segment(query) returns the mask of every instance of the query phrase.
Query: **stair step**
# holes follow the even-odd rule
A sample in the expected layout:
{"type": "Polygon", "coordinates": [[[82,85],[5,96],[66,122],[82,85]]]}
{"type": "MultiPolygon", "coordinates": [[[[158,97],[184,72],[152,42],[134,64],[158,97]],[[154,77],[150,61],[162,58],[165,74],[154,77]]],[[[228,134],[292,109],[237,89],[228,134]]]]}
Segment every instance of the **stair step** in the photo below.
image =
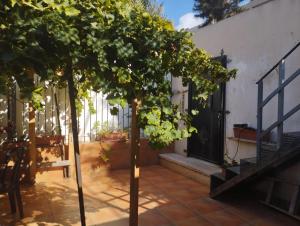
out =
{"type": "Polygon", "coordinates": [[[252,158],[242,159],[240,162],[240,174],[238,174],[230,178],[233,175],[233,172],[226,171],[230,173],[226,176],[231,179],[225,180],[226,178],[222,175],[213,175],[211,178],[211,188],[210,197],[214,198],[231,189],[243,183],[248,183],[258,178],[263,176],[267,173],[276,168],[288,162],[288,161],[292,161],[296,158],[300,157],[300,149],[298,149],[298,146],[294,146],[286,152],[283,151],[279,152],[275,152],[276,154],[265,153],[261,161],[257,164],[256,158],[252,158]]]}
{"type": "MultiPolygon", "coordinates": [[[[252,157],[252,158],[241,159],[240,162],[240,173],[243,173],[253,169],[257,167],[257,159],[256,157],[252,157]]],[[[271,151],[264,151],[261,155],[260,165],[263,165],[268,163],[272,161],[277,156],[277,152],[271,151]]]]}
{"type": "Polygon", "coordinates": [[[282,148],[284,149],[288,148],[292,145],[296,145],[294,144],[297,143],[299,144],[300,136],[300,132],[291,132],[287,133],[284,133],[283,136],[283,141],[282,148]]]}
{"type": "Polygon", "coordinates": [[[293,138],[300,138],[300,132],[299,131],[297,132],[292,132],[284,133],[283,135],[284,137],[293,138]]]}
{"type": "Polygon", "coordinates": [[[235,176],[239,175],[241,171],[240,170],[240,166],[233,166],[235,167],[230,167],[226,169],[226,179],[228,180],[234,177],[235,176]]]}
{"type": "Polygon", "coordinates": [[[214,189],[226,182],[226,178],[223,173],[217,173],[212,175],[211,174],[210,180],[211,178],[210,183],[210,188],[213,189],[214,189]]]}
{"type": "Polygon", "coordinates": [[[256,157],[252,157],[254,158],[249,158],[241,159],[240,162],[240,172],[242,173],[248,170],[256,167],[256,161],[257,161],[256,157]]]}
{"type": "Polygon", "coordinates": [[[253,165],[254,164],[255,165],[257,160],[256,157],[251,157],[253,158],[245,158],[240,160],[240,164],[243,165],[253,165]]]}
{"type": "Polygon", "coordinates": [[[277,145],[275,144],[270,145],[266,145],[262,144],[262,148],[263,150],[272,151],[277,151],[277,145]]]}
{"type": "Polygon", "coordinates": [[[278,151],[268,150],[263,149],[261,152],[261,157],[262,161],[270,160],[275,157],[276,157],[276,156],[278,153],[278,151]]]}

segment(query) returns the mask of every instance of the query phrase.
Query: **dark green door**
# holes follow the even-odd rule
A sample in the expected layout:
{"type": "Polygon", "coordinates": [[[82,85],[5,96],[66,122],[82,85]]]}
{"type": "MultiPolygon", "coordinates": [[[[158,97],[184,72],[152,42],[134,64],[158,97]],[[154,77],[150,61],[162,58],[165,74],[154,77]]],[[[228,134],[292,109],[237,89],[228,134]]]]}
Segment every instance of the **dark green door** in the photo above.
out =
{"type": "MultiPolygon", "coordinates": [[[[200,113],[192,118],[192,125],[199,130],[197,134],[192,135],[192,137],[188,139],[188,156],[197,158],[201,159],[218,164],[222,164],[224,160],[224,133],[225,111],[225,91],[226,89],[225,84],[222,84],[217,92],[214,93],[208,100],[206,108],[203,108],[197,101],[193,100],[194,87],[192,86],[189,87],[189,112],[192,109],[197,109],[200,113]]],[[[226,56],[216,58],[222,61],[223,66],[226,66],[226,56]]]]}

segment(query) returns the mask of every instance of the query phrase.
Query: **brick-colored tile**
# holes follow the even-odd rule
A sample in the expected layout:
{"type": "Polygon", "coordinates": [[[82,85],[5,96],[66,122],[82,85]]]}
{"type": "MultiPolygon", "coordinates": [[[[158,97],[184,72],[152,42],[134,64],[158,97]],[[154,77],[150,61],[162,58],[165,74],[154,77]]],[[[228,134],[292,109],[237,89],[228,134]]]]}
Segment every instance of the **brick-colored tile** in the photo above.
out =
{"type": "Polygon", "coordinates": [[[216,225],[229,226],[243,226],[247,221],[242,220],[239,216],[231,213],[224,210],[220,210],[222,211],[216,211],[201,215],[205,218],[205,219],[212,223],[216,225]]]}
{"type": "Polygon", "coordinates": [[[166,226],[170,225],[170,221],[165,217],[157,212],[152,210],[153,211],[148,211],[140,214],[139,217],[139,226],[155,226],[159,225],[162,226],[166,226]]]}
{"type": "Polygon", "coordinates": [[[180,221],[175,225],[178,226],[213,226],[215,225],[211,223],[205,219],[201,217],[194,217],[192,218],[186,219],[182,221],[180,221]]]}
{"type": "Polygon", "coordinates": [[[204,214],[216,211],[222,210],[223,208],[223,206],[218,202],[209,198],[200,198],[200,199],[188,201],[185,204],[186,206],[194,211],[196,211],[200,214],[204,214]]]}
{"type": "Polygon", "coordinates": [[[160,207],[158,209],[159,212],[170,220],[174,223],[196,216],[191,210],[187,208],[182,205],[178,204],[174,204],[172,205],[168,205],[160,207]]]}
{"type": "MultiPolygon", "coordinates": [[[[220,225],[239,226],[295,226],[300,224],[282,215],[257,203],[248,203],[234,198],[228,202],[219,202],[209,198],[209,187],[159,166],[141,168],[139,199],[139,226],[216,226],[220,225]]],[[[8,201],[6,195],[0,195],[0,225],[11,226],[27,225],[60,226],[73,226],[80,225],[77,188],[75,177],[64,179],[61,171],[55,172],[50,171],[37,175],[37,183],[33,186],[22,186],[22,192],[25,214],[25,218],[21,221],[18,216],[10,214],[8,201]]],[[[116,226],[128,226],[130,192],[129,181],[129,170],[121,170],[105,172],[85,166],[83,170],[83,187],[85,203],[86,219],[87,225],[116,226]]],[[[84,164],[89,164],[87,160],[84,164]]]]}

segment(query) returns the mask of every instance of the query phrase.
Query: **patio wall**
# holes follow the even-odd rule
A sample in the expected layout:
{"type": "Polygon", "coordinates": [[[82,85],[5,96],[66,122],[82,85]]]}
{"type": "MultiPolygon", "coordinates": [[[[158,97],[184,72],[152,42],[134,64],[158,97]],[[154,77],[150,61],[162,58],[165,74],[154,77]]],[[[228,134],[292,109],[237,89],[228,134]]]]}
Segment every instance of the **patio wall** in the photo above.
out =
{"type": "MultiPolygon", "coordinates": [[[[226,110],[230,111],[230,114],[226,116],[226,131],[225,146],[232,158],[237,148],[237,142],[226,138],[233,136],[233,124],[240,123],[247,123],[252,127],[256,128],[257,90],[256,82],[265,73],[300,40],[300,29],[299,25],[300,17],[300,0],[271,0],[262,5],[249,9],[244,12],[215,24],[201,28],[196,27],[191,30],[196,46],[205,49],[213,56],[219,56],[222,49],[229,59],[228,68],[238,68],[237,78],[227,82],[226,97],[226,110]]],[[[285,112],[287,112],[293,107],[299,104],[300,94],[299,90],[300,84],[300,77],[295,82],[287,87],[285,94],[285,112]]],[[[174,102],[184,104],[185,111],[188,107],[187,88],[182,86],[179,80],[173,79],[173,91],[178,93],[173,98],[174,102]]],[[[277,98],[275,97],[269,104],[264,111],[264,123],[263,127],[266,128],[277,119],[277,98]]],[[[296,52],[290,56],[286,62],[286,75],[289,76],[299,68],[300,48],[296,52]]],[[[240,143],[237,159],[255,156],[256,152],[255,144],[240,143]]],[[[300,114],[299,112],[286,122],[284,131],[300,131],[300,114]]],[[[270,93],[278,83],[278,72],[273,72],[265,82],[265,91],[264,96],[270,93]]],[[[175,147],[176,152],[186,156],[187,142],[182,142],[176,142],[175,147]]],[[[273,137],[277,134],[274,132],[273,137]]]]}
{"type": "MultiPolygon", "coordinates": [[[[99,128],[108,127],[113,130],[122,129],[128,130],[130,123],[130,109],[127,105],[123,110],[120,106],[118,115],[114,116],[110,114],[110,108],[104,96],[100,93],[96,93],[91,91],[90,94],[96,113],[92,114],[90,111],[87,99],[83,103],[83,110],[78,118],[79,126],[79,136],[80,142],[87,142],[94,141],[96,133],[94,127],[97,120],[101,127],[99,128]]],[[[60,113],[60,122],[62,134],[66,136],[66,141],[68,141],[70,124],[70,118],[69,99],[67,89],[58,89],[50,87],[45,92],[44,98],[45,108],[41,111],[36,111],[36,131],[37,135],[52,135],[58,133],[58,124],[55,100],[54,98],[55,92],[57,96],[60,113]]],[[[28,102],[20,99],[20,95],[17,88],[16,113],[16,122],[18,135],[25,134],[28,132],[28,110],[29,106],[28,102]]],[[[6,126],[8,119],[8,111],[7,96],[0,96],[0,126],[6,126]]]]}

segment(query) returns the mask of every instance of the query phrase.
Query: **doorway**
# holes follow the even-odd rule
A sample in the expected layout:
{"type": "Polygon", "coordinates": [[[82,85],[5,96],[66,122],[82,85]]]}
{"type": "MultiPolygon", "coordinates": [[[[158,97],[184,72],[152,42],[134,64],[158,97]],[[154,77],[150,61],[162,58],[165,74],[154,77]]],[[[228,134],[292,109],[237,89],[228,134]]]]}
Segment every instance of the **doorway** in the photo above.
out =
{"type": "MultiPolygon", "coordinates": [[[[189,104],[188,109],[191,116],[191,109],[197,109],[200,113],[192,118],[192,125],[198,130],[198,134],[193,134],[188,140],[188,156],[193,157],[214,163],[219,165],[223,164],[224,160],[224,135],[225,113],[226,115],[225,106],[225,98],[226,84],[222,83],[218,91],[208,98],[208,102],[206,107],[204,108],[196,101],[192,98],[194,93],[194,88],[191,84],[189,90],[189,104]]],[[[220,61],[225,68],[227,64],[227,60],[226,56],[214,58],[220,61]]]]}

